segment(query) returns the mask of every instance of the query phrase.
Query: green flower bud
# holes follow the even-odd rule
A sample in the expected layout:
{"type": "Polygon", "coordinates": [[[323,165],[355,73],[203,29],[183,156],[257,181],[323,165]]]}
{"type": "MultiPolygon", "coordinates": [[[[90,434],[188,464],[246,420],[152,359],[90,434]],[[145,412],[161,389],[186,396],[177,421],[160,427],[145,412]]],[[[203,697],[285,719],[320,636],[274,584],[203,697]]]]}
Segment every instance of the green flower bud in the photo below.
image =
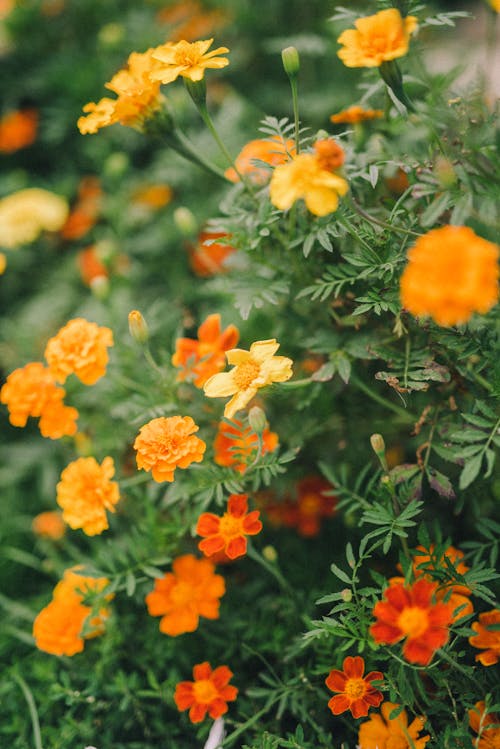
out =
{"type": "Polygon", "coordinates": [[[284,69],[287,75],[291,78],[296,77],[300,67],[300,63],[299,54],[296,48],[292,46],[282,49],[282,60],[284,69]]]}

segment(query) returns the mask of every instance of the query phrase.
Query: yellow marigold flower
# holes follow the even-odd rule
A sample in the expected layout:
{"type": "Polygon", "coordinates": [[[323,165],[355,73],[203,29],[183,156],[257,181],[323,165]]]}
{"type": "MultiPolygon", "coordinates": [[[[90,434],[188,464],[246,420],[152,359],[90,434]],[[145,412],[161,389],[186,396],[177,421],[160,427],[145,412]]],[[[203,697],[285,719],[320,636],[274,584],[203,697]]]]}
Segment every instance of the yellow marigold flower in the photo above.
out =
{"type": "Polygon", "coordinates": [[[38,188],[29,188],[11,194],[0,200],[0,245],[10,249],[33,242],[44,231],[59,231],[65,222],[68,214],[68,205],[65,199],[46,190],[38,188]]]}
{"type": "Polygon", "coordinates": [[[404,56],[408,51],[410,36],[417,28],[417,19],[413,15],[402,18],[399,10],[392,8],[378,12],[374,15],[355,20],[355,29],[345,30],[339,37],[337,41],[344,46],[338,53],[339,57],[347,67],[378,67],[384,62],[404,56]]]}
{"type": "Polygon", "coordinates": [[[298,200],[303,198],[309,211],[318,216],[324,216],[336,210],[338,206],[338,197],[346,194],[348,190],[348,185],[345,179],[336,174],[324,169],[316,154],[306,153],[297,156],[290,161],[275,168],[270,185],[270,198],[273,205],[281,210],[288,210],[298,200]]]}
{"type": "Polygon", "coordinates": [[[365,109],[358,105],[352,105],[346,109],[330,116],[330,121],[335,124],[356,124],[365,121],[383,117],[383,111],[381,110],[365,109]]]}
{"type": "Polygon", "coordinates": [[[53,540],[60,540],[64,535],[66,528],[65,524],[60,513],[55,511],[46,511],[35,516],[32,522],[32,530],[34,534],[42,538],[47,538],[53,540]]]}
{"type": "Polygon", "coordinates": [[[358,740],[359,749],[397,749],[424,749],[426,744],[431,739],[429,735],[419,736],[423,728],[425,721],[423,717],[417,717],[408,726],[408,715],[404,709],[393,720],[389,716],[399,705],[385,701],[381,706],[380,713],[372,713],[369,720],[360,724],[358,740]]]}
{"type": "Polygon", "coordinates": [[[408,263],[401,278],[400,287],[402,305],[415,316],[430,315],[438,325],[449,326],[467,322],[474,312],[485,313],[498,302],[499,290],[498,246],[476,235],[471,228],[463,226],[446,226],[432,230],[420,237],[408,253],[408,263]]]}
{"type": "Polygon", "coordinates": [[[153,54],[153,58],[161,63],[160,69],[151,72],[150,76],[152,81],[159,81],[164,84],[171,83],[179,76],[189,79],[194,82],[203,80],[205,69],[221,69],[230,63],[226,57],[217,57],[217,55],[229,52],[227,48],[223,47],[207,52],[214,39],[196,41],[192,43],[182,40],[176,43],[169,42],[156,48],[153,54]]]}
{"type": "Polygon", "coordinates": [[[64,521],[73,529],[82,529],[85,534],[90,536],[100,534],[109,527],[106,511],[115,512],[115,505],[120,500],[118,483],[110,480],[115,472],[114,463],[111,457],[105,457],[101,465],[92,457],[81,457],[69,464],[61,473],[61,480],[57,485],[57,503],[62,508],[64,521]]]}
{"type": "Polygon", "coordinates": [[[206,448],[205,442],[192,434],[200,429],[191,417],[172,416],[155,418],[141,428],[133,446],[137,452],[136,459],[138,468],[152,472],[153,479],[158,482],[174,481],[174,472],[176,468],[186,468],[193,462],[201,462],[206,448]]]}
{"type": "Polygon", "coordinates": [[[79,118],[77,125],[82,134],[94,134],[101,128],[117,123],[141,130],[145,120],[151,116],[160,106],[160,84],[152,80],[150,74],[160,65],[153,57],[154,47],[143,53],[132,52],[128,59],[127,66],[116,73],[111,80],[105,84],[106,88],[117,94],[118,99],[103,98],[97,103],[90,102],[82,109],[88,116],[79,118]]]}
{"type": "Polygon", "coordinates": [[[258,389],[275,382],[284,382],[292,377],[292,360],[282,356],[274,356],[280,345],[275,339],[253,342],[249,351],[238,349],[233,349],[226,352],[226,356],[228,363],[235,366],[231,371],[214,375],[208,379],[204,386],[205,395],[209,397],[218,397],[233,396],[225,406],[224,417],[231,420],[237,411],[245,407],[254,396],[258,389]]]}
{"type": "Polygon", "coordinates": [[[113,346],[113,338],[112,331],[106,327],[99,327],[96,323],[90,322],[82,318],[75,318],[62,327],[55,336],[48,341],[44,354],[54,378],[59,382],[63,383],[72,372],[86,385],[92,385],[105,374],[108,358],[107,347],[113,346]]]}

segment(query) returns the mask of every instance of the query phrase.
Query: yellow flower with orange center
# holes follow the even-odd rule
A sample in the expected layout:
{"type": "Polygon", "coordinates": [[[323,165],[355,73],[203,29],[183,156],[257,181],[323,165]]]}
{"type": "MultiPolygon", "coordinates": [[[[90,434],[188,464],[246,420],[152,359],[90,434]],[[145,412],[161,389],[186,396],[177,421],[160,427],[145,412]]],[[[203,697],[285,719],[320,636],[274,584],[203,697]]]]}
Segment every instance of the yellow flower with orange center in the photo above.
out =
{"type": "Polygon", "coordinates": [[[359,728],[358,743],[360,749],[423,749],[430,738],[429,734],[420,737],[425,721],[423,717],[417,717],[408,725],[408,716],[404,708],[396,717],[391,719],[390,715],[400,706],[390,702],[385,702],[381,705],[380,713],[372,713],[368,721],[362,723],[359,728]]]}
{"type": "Polygon", "coordinates": [[[181,76],[194,82],[202,80],[206,69],[219,69],[227,66],[229,62],[228,58],[216,56],[230,51],[226,48],[220,47],[210,52],[208,50],[214,39],[208,39],[190,43],[184,40],[175,43],[169,42],[156,48],[153,53],[153,58],[161,64],[158,68],[150,73],[151,80],[159,81],[163,84],[171,83],[181,76]]]}
{"type": "Polygon", "coordinates": [[[92,457],[81,457],[69,464],[61,473],[61,479],[57,486],[57,502],[63,511],[63,520],[73,529],[82,529],[85,534],[90,536],[100,534],[109,527],[106,511],[115,512],[115,506],[120,498],[118,484],[111,480],[115,472],[113,458],[105,457],[101,465],[92,457]]]}
{"type": "Polygon", "coordinates": [[[475,703],[475,707],[468,711],[469,721],[470,726],[474,732],[478,734],[478,738],[474,742],[474,746],[478,749],[499,749],[500,745],[500,716],[491,712],[486,713],[486,702],[483,700],[475,703]]]}
{"type": "Polygon", "coordinates": [[[316,154],[304,153],[283,164],[276,167],[271,178],[270,189],[270,199],[272,204],[280,210],[288,210],[298,199],[304,199],[306,206],[311,213],[318,216],[323,216],[333,212],[337,209],[339,196],[345,195],[348,190],[348,184],[345,179],[334,173],[323,168],[321,161],[316,154]]]}
{"type": "Polygon", "coordinates": [[[384,62],[393,60],[403,56],[408,52],[410,36],[418,27],[417,18],[413,16],[407,16],[403,19],[399,11],[393,7],[379,12],[374,15],[355,20],[355,29],[345,30],[338,38],[338,43],[345,46],[337,53],[339,57],[347,67],[378,67],[384,62]]]}
{"type": "Polygon", "coordinates": [[[142,427],[134,443],[134,448],[137,452],[136,459],[138,468],[152,472],[153,479],[158,482],[174,481],[174,472],[176,468],[186,468],[193,462],[202,462],[206,446],[205,442],[193,434],[199,429],[191,417],[172,416],[155,418],[142,427]]]}
{"type": "Polygon", "coordinates": [[[53,540],[59,540],[64,536],[66,528],[65,524],[62,518],[61,513],[53,511],[46,511],[35,516],[32,522],[32,530],[34,534],[42,538],[45,538],[53,540]]]}
{"type": "Polygon", "coordinates": [[[176,379],[182,381],[191,378],[196,386],[201,388],[209,378],[224,368],[225,364],[225,352],[235,346],[239,339],[239,332],[235,325],[229,325],[225,330],[221,332],[221,319],[219,314],[212,314],[207,317],[198,330],[198,339],[180,338],[176,340],[176,349],[171,361],[174,366],[181,368],[176,379]]]}
{"type": "Polygon", "coordinates": [[[172,572],[166,573],[163,578],[155,579],[154,588],[145,598],[149,614],[153,616],[161,616],[160,631],[172,637],[197,630],[200,616],[213,620],[219,617],[219,599],[225,594],[225,582],[222,576],[215,574],[215,564],[207,559],[198,559],[190,554],[175,559],[172,565],[172,572]]]}
{"type": "Polygon", "coordinates": [[[362,122],[380,118],[384,116],[382,110],[365,109],[358,105],[352,105],[346,109],[330,116],[330,121],[335,124],[357,124],[362,122]]]}
{"type": "Polygon", "coordinates": [[[113,334],[109,328],[100,326],[83,318],[76,318],[71,320],[59,330],[57,334],[48,341],[44,354],[54,378],[59,382],[64,383],[67,377],[73,373],[86,385],[92,385],[105,374],[108,361],[107,348],[113,345],[113,334]]]}
{"type": "Polygon", "coordinates": [[[258,534],[262,529],[262,524],[259,519],[260,511],[254,511],[248,513],[248,495],[241,495],[231,494],[228,500],[227,512],[221,517],[211,513],[202,513],[197,522],[196,533],[205,539],[198,544],[199,549],[208,557],[222,550],[229,559],[235,559],[246,554],[247,548],[246,536],[258,534]]]}
{"type": "Polygon", "coordinates": [[[408,253],[408,263],[400,280],[401,304],[414,316],[430,315],[440,326],[450,326],[467,322],[475,312],[485,314],[497,303],[499,295],[499,249],[497,245],[478,236],[467,226],[445,226],[432,230],[420,237],[408,253]]]}
{"type": "Polygon", "coordinates": [[[36,240],[43,231],[55,232],[62,228],[68,214],[68,205],[65,199],[46,190],[38,188],[29,188],[10,194],[0,200],[0,245],[9,249],[13,249],[36,240]]]}
{"type": "Polygon", "coordinates": [[[226,352],[227,363],[235,366],[231,371],[214,375],[208,379],[204,386],[205,395],[209,397],[218,397],[233,396],[225,407],[224,416],[230,420],[237,411],[245,407],[259,389],[274,382],[284,382],[292,377],[292,360],[282,356],[274,356],[280,345],[275,339],[270,339],[253,343],[248,351],[240,349],[233,349],[226,352]]]}
{"type": "Polygon", "coordinates": [[[473,647],[485,650],[476,656],[476,660],[485,666],[490,666],[496,664],[500,659],[500,628],[500,609],[492,609],[491,611],[480,613],[478,621],[471,624],[471,628],[476,634],[468,638],[469,642],[473,647]]]}

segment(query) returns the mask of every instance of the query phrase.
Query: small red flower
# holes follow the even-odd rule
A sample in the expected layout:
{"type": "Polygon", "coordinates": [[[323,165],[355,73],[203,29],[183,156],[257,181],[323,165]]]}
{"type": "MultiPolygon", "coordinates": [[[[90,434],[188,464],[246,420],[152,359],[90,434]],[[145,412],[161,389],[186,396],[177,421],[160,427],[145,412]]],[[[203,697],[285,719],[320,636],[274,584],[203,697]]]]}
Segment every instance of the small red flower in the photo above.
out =
{"type": "Polygon", "coordinates": [[[392,644],[406,638],[403,648],[403,655],[409,662],[427,666],[431,662],[434,652],[447,642],[449,635],[448,626],[453,620],[453,605],[440,602],[434,603],[433,599],[438,585],[421,578],[409,587],[398,584],[389,586],[384,593],[386,600],[377,602],[372,612],[378,621],[369,629],[376,643],[392,644]]]}
{"type": "Polygon", "coordinates": [[[257,535],[262,530],[262,524],[259,519],[260,511],[254,511],[248,513],[248,500],[247,495],[234,495],[229,496],[227,512],[221,517],[211,513],[203,513],[198,520],[196,533],[206,539],[199,543],[199,548],[205,555],[210,557],[215,553],[223,550],[229,559],[234,559],[245,554],[247,549],[246,535],[257,535]]]}
{"type": "Polygon", "coordinates": [[[383,694],[373,687],[370,682],[383,679],[383,673],[376,671],[370,672],[363,678],[365,664],[363,658],[359,656],[353,657],[349,656],[344,659],[343,666],[343,671],[337,670],[331,671],[325,682],[330,690],[338,693],[328,701],[328,706],[334,715],[338,715],[350,709],[353,718],[367,716],[370,707],[378,707],[383,700],[383,694]]]}
{"type": "Polygon", "coordinates": [[[235,701],[239,689],[228,684],[233,675],[230,669],[225,665],[217,667],[213,671],[208,661],[194,666],[193,671],[194,682],[186,681],[177,684],[174,696],[174,700],[179,711],[189,710],[189,717],[192,723],[199,723],[205,718],[207,711],[211,718],[216,719],[228,711],[227,701],[235,701]]]}

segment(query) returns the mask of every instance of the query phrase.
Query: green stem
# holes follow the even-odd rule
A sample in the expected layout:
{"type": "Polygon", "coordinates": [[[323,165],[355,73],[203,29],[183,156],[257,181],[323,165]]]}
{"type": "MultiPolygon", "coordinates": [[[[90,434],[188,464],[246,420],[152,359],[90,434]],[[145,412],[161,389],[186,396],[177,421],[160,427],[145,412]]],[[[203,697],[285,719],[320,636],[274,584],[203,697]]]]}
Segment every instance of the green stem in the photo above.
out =
{"type": "Polygon", "coordinates": [[[289,595],[291,599],[295,602],[295,593],[294,591],[277,566],[269,562],[248,542],[247,549],[247,556],[258,563],[276,579],[283,591],[289,595]]]}
{"type": "Polygon", "coordinates": [[[381,405],[397,414],[407,423],[414,423],[417,421],[417,417],[411,414],[411,413],[388,400],[374,391],[365,383],[355,375],[351,373],[350,381],[373,400],[381,405]]]}
{"type": "Polygon", "coordinates": [[[13,678],[18,684],[22,691],[28,706],[29,711],[32,724],[35,749],[43,749],[42,743],[40,726],[38,714],[35,702],[31,691],[22,677],[14,672],[12,674],[13,678]]]}
{"type": "Polygon", "coordinates": [[[366,212],[362,208],[351,195],[348,201],[354,211],[371,223],[375,224],[384,228],[397,232],[418,237],[422,236],[422,234],[414,231],[405,229],[402,227],[393,225],[374,217],[366,212]]]}
{"type": "Polygon", "coordinates": [[[439,657],[446,661],[450,666],[473,682],[476,683],[477,680],[475,676],[472,675],[451,657],[441,648],[436,651],[439,657]]]}
{"type": "Polygon", "coordinates": [[[227,736],[223,742],[224,747],[231,745],[236,738],[253,725],[264,715],[271,709],[273,705],[281,699],[281,694],[278,694],[263,708],[255,714],[244,723],[237,728],[237,729],[227,736]]]}
{"type": "Polygon", "coordinates": [[[223,171],[203,157],[200,153],[197,152],[191,143],[180,131],[176,131],[175,136],[172,140],[171,144],[172,148],[185,157],[185,158],[202,167],[211,173],[227,182],[227,179],[223,171]]]}
{"type": "Polygon", "coordinates": [[[294,119],[295,139],[295,143],[296,155],[298,155],[300,151],[300,125],[299,116],[298,93],[297,78],[294,76],[290,78],[290,83],[292,95],[292,99],[294,119]]]}

